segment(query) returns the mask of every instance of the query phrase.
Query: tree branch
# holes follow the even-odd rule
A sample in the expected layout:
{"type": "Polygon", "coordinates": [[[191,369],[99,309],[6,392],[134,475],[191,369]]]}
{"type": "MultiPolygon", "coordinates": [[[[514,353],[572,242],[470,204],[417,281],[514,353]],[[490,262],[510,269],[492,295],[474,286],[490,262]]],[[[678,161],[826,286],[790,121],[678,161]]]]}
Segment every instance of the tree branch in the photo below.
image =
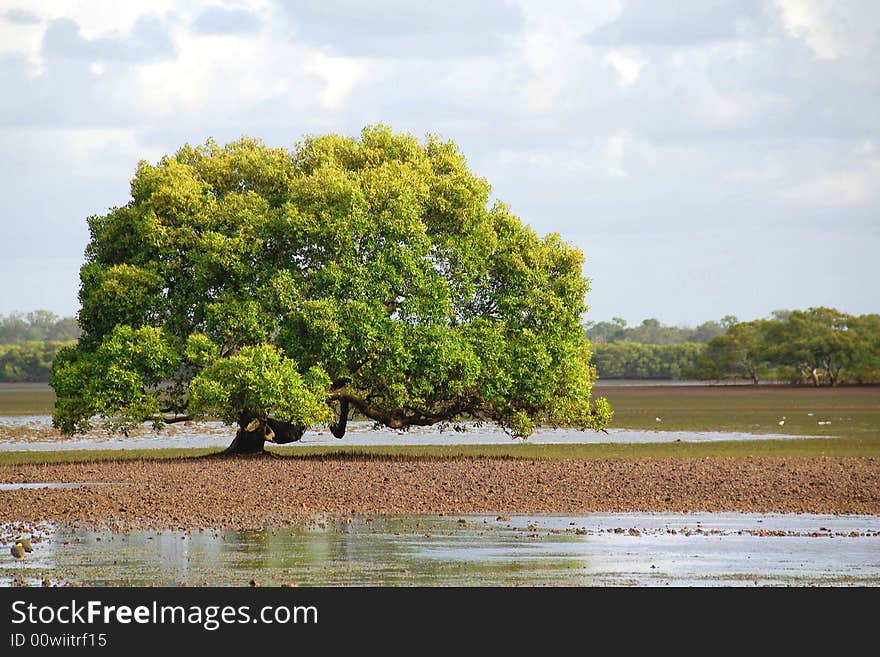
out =
{"type": "Polygon", "coordinates": [[[182,415],[178,416],[169,417],[161,416],[152,416],[145,419],[145,421],[156,422],[161,422],[167,424],[171,424],[181,422],[192,421],[194,418],[188,415],[182,415]]]}
{"type": "Polygon", "coordinates": [[[408,414],[401,410],[387,411],[346,390],[340,390],[332,393],[330,399],[336,401],[350,403],[363,415],[393,429],[404,429],[410,426],[429,426],[451,418],[464,412],[476,413],[474,408],[462,400],[440,411],[432,412],[414,409],[408,414]]]}
{"type": "Polygon", "coordinates": [[[278,444],[284,444],[301,440],[306,428],[299,425],[294,425],[288,422],[281,421],[273,418],[267,418],[263,421],[274,431],[274,442],[278,444]]]}

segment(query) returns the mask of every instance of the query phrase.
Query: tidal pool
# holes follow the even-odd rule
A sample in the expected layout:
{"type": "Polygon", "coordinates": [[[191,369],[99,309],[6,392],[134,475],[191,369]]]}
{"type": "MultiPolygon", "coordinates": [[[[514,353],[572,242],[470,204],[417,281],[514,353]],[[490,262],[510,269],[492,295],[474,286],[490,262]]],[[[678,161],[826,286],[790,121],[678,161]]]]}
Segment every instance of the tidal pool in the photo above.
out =
{"type": "MultiPolygon", "coordinates": [[[[880,585],[880,516],[716,513],[676,514],[619,513],[582,515],[438,516],[317,517],[304,526],[238,532],[221,530],[111,533],[43,524],[33,529],[38,541],[23,563],[16,563],[4,548],[0,584],[151,585],[256,585],[395,586],[501,585],[558,586],[613,586],[880,585]]],[[[12,525],[0,526],[4,538],[10,540],[12,525]]]]}
{"type": "MultiPolygon", "coordinates": [[[[185,447],[227,447],[234,436],[234,429],[219,422],[169,424],[159,435],[145,425],[136,429],[127,437],[97,428],[77,438],[66,438],[53,428],[51,416],[0,416],[0,451],[43,451],[97,449],[139,449],[185,447]]],[[[345,437],[341,440],[334,438],[329,431],[308,431],[302,441],[289,446],[400,445],[415,444],[428,445],[511,444],[512,438],[494,425],[465,425],[460,432],[451,428],[427,427],[413,427],[406,432],[383,428],[375,429],[372,422],[354,421],[349,423],[345,437]]],[[[566,444],[688,442],[702,442],[742,440],[791,439],[817,437],[785,434],[754,434],[741,432],[636,430],[611,428],[607,433],[567,429],[538,428],[527,440],[533,444],[566,444]]]]}

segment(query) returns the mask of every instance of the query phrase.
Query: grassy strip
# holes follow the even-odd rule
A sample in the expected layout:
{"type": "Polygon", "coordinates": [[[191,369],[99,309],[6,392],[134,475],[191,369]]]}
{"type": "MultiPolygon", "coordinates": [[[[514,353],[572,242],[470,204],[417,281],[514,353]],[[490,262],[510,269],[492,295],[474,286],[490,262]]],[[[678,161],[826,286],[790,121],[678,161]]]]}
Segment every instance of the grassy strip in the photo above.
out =
{"type": "Polygon", "coordinates": [[[162,449],[114,449],[100,450],[18,451],[0,452],[0,465],[68,463],[86,463],[108,461],[152,460],[163,460],[201,457],[219,453],[223,449],[213,448],[164,448],[162,449]]]}
{"type": "MultiPolygon", "coordinates": [[[[524,443],[496,445],[421,445],[379,446],[292,446],[271,448],[274,454],[288,458],[345,458],[349,459],[398,458],[404,459],[423,458],[435,459],[452,458],[508,458],[565,460],[580,459],[642,459],[723,457],[728,458],[767,457],[880,457],[880,442],[855,438],[799,439],[667,443],[544,445],[524,443]]],[[[124,460],[154,460],[201,457],[218,454],[221,450],[214,448],[170,448],[131,450],[79,450],[27,452],[0,452],[0,465],[35,463],[90,462],[124,460]]]]}

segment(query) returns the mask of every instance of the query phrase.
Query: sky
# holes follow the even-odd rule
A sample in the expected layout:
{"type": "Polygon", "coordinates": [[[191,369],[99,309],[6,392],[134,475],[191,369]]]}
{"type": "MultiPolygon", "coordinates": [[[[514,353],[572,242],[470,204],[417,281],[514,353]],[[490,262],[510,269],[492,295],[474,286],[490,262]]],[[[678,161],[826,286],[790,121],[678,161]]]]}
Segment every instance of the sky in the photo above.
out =
{"type": "Polygon", "coordinates": [[[855,314],[880,312],[880,6],[876,0],[582,0],[448,0],[442,3],[411,0],[0,0],[0,281],[0,314],[44,308],[65,316],[77,312],[78,270],[88,238],[86,217],[126,203],[136,165],[212,137],[223,144],[248,134],[274,146],[291,147],[305,135],[332,132],[356,135],[364,125],[380,122],[417,135],[439,134],[458,143],[472,170],[490,181],[494,195],[540,234],[555,232],[584,251],[590,320],[659,318],[663,323],[690,326],[731,314],[745,320],[767,316],[775,309],[831,306],[855,314]]]}

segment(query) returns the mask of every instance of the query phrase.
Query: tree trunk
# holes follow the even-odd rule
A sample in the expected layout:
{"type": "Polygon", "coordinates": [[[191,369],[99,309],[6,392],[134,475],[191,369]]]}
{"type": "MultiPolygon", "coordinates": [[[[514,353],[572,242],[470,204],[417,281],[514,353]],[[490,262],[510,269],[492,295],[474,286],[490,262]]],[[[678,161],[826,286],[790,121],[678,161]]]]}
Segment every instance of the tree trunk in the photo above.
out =
{"type": "Polygon", "coordinates": [[[338,417],[337,422],[331,425],[330,429],[333,436],[339,439],[344,437],[346,429],[350,407],[347,398],[339,401],[338,417]]]}
{"type": "Polygon", "coordinates": [[[271,418],[259,418],[245,412],[238,420],[239,428],[233,441],[225,451],[224,454],[256,454],[263,453],[266,440],[278,444],[284,444],[301,440],[305,427],[294,425],[271,418]]]}
{"type": "Polygon", "coordinates": [[[833,359],[830,359],[825,362],[824,366],[828,377],[830,386],[833,387],[837,385],[838,381],[838,376],[840,368],[835,368],[834,365],[833,359]]]}
{"type": "Polygon", "coordinates": [[[264,429],[260,427],[252,431],[247,431],[245,427],[240,427],[236,434],[234,439],[227,449],[225,450],[224,454],[255,454],[264,453],[265,435],[264,429]]]}

